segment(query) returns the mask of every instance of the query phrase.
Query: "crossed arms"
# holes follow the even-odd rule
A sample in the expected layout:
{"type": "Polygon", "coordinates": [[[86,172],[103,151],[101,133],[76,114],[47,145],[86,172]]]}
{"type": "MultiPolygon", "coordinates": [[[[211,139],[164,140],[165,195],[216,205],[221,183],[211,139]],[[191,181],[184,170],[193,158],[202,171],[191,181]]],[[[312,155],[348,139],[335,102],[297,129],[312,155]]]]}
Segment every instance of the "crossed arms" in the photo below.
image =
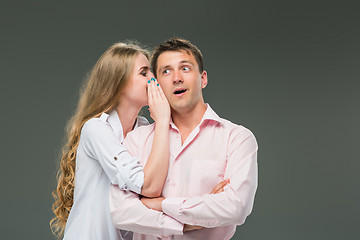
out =
{"type": "Polygon", "coordinates": [[[183,235],[184,224],[201,226],[207,228],[211,228],[230,225],[239,225],[243,224],[246,218],[251,212],[257,185],[257,144],[255,138],[249,130],[247,136],[236,137],[235,136],[228,150],[227,162],[224,177],[230,179],[230,183],[225,187],[224,191],[217,194],[207,194],[200,196],[185,198],[180,197],[176,198],[167,198],[163,201],[161,206],[163,212],[155,211],[144,206],[137,194],[128,191],[124,191],[113,185],[110,190],[110,209],[113,223],[117,228],[145,234],[155,235],[159,237],[173,235],[183,235]]]}

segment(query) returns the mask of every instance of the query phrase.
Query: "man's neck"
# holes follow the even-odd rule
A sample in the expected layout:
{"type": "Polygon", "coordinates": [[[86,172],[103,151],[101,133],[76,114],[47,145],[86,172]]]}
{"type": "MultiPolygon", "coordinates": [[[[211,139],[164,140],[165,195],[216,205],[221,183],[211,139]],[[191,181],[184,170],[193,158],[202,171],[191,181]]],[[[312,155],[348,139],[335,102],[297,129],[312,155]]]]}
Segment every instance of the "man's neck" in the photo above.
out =
{"type": "Polygon", "coordinates": [[[183,143],[192,131],[201,121],[205,113],[207,108],[204,102],[200,102],[200,103],[196,105],[193,109],[185,111],[177,111],[172,109],[172,119],[174,123],[179,130],[181,135],[182,143],[183,143]]]}

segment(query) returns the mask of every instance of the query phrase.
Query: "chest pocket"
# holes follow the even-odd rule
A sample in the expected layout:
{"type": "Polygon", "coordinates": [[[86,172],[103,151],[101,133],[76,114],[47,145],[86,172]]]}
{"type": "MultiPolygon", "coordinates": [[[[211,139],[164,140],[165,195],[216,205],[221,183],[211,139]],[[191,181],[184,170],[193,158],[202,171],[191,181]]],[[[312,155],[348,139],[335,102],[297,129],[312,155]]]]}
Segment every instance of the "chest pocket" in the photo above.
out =
{"type": "Polygon", "coordinates": [[[199,159],[194,159],[191,171],[191,178],[194,179],[193,186],[196,190],[196,192],[203,194],[207,194],[211,192],[214,187],[221,181],[223,180],[225,171],[226,163],[225,161],[215,161],[199,159]]]}

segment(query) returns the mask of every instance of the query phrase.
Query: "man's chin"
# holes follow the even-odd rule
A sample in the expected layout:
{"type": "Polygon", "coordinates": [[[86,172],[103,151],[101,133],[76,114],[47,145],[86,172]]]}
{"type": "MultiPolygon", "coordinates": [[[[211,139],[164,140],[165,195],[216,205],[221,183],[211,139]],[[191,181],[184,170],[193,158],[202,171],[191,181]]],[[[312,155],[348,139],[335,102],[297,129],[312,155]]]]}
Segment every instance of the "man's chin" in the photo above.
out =
{"type": "Polygon", "coordinates": [[[176,103],[174,104],[170,104],[170,105],[172,109],[172,111],[179,113],[179,114],[191,112],[195,107],[195,106],[184,103],[176,103]]]}
{"type": "Polygon", "coordinates": [[[175,103],[170,103],[170,105],[173,111],[180,112],[182,112],[188,108],[188,106],[186,104],[177,102],[175,103]]]}

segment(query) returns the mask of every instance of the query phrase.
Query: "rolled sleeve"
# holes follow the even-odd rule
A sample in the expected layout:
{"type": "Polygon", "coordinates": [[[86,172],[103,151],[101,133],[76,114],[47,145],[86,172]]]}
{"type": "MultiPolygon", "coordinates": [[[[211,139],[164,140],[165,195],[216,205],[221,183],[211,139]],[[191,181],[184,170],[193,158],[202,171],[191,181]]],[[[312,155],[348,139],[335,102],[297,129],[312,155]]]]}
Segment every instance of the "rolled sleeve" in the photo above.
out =
{"type": "Polygon", "coordinates": [[[126,151],[124,151],[115,156],[114,159],[116,163],[115,164],[118,170],[118,174],[116,176],[117,181],[120,188],[124,190],[129,190],[139,194],[141,193],[141,189],[144,183],[144,175],[143,168],[141,164],[139,159],[132,157],[130,153],[126,151]]]}
{"type": "Polygon", "coordinates": [[[111,128],[107,123],[97,119],[92,119],[85,123],[82,129],[80,143],[84,145],[84,149],[87,155],[93,159],[98,161],[107,175],[111,183],[119,186],[121,189],[133,191],[140,194],[144,181],[144,177],[143,168],[139,160],[139,159],[133,157],[115,136],[111,128]]]}

